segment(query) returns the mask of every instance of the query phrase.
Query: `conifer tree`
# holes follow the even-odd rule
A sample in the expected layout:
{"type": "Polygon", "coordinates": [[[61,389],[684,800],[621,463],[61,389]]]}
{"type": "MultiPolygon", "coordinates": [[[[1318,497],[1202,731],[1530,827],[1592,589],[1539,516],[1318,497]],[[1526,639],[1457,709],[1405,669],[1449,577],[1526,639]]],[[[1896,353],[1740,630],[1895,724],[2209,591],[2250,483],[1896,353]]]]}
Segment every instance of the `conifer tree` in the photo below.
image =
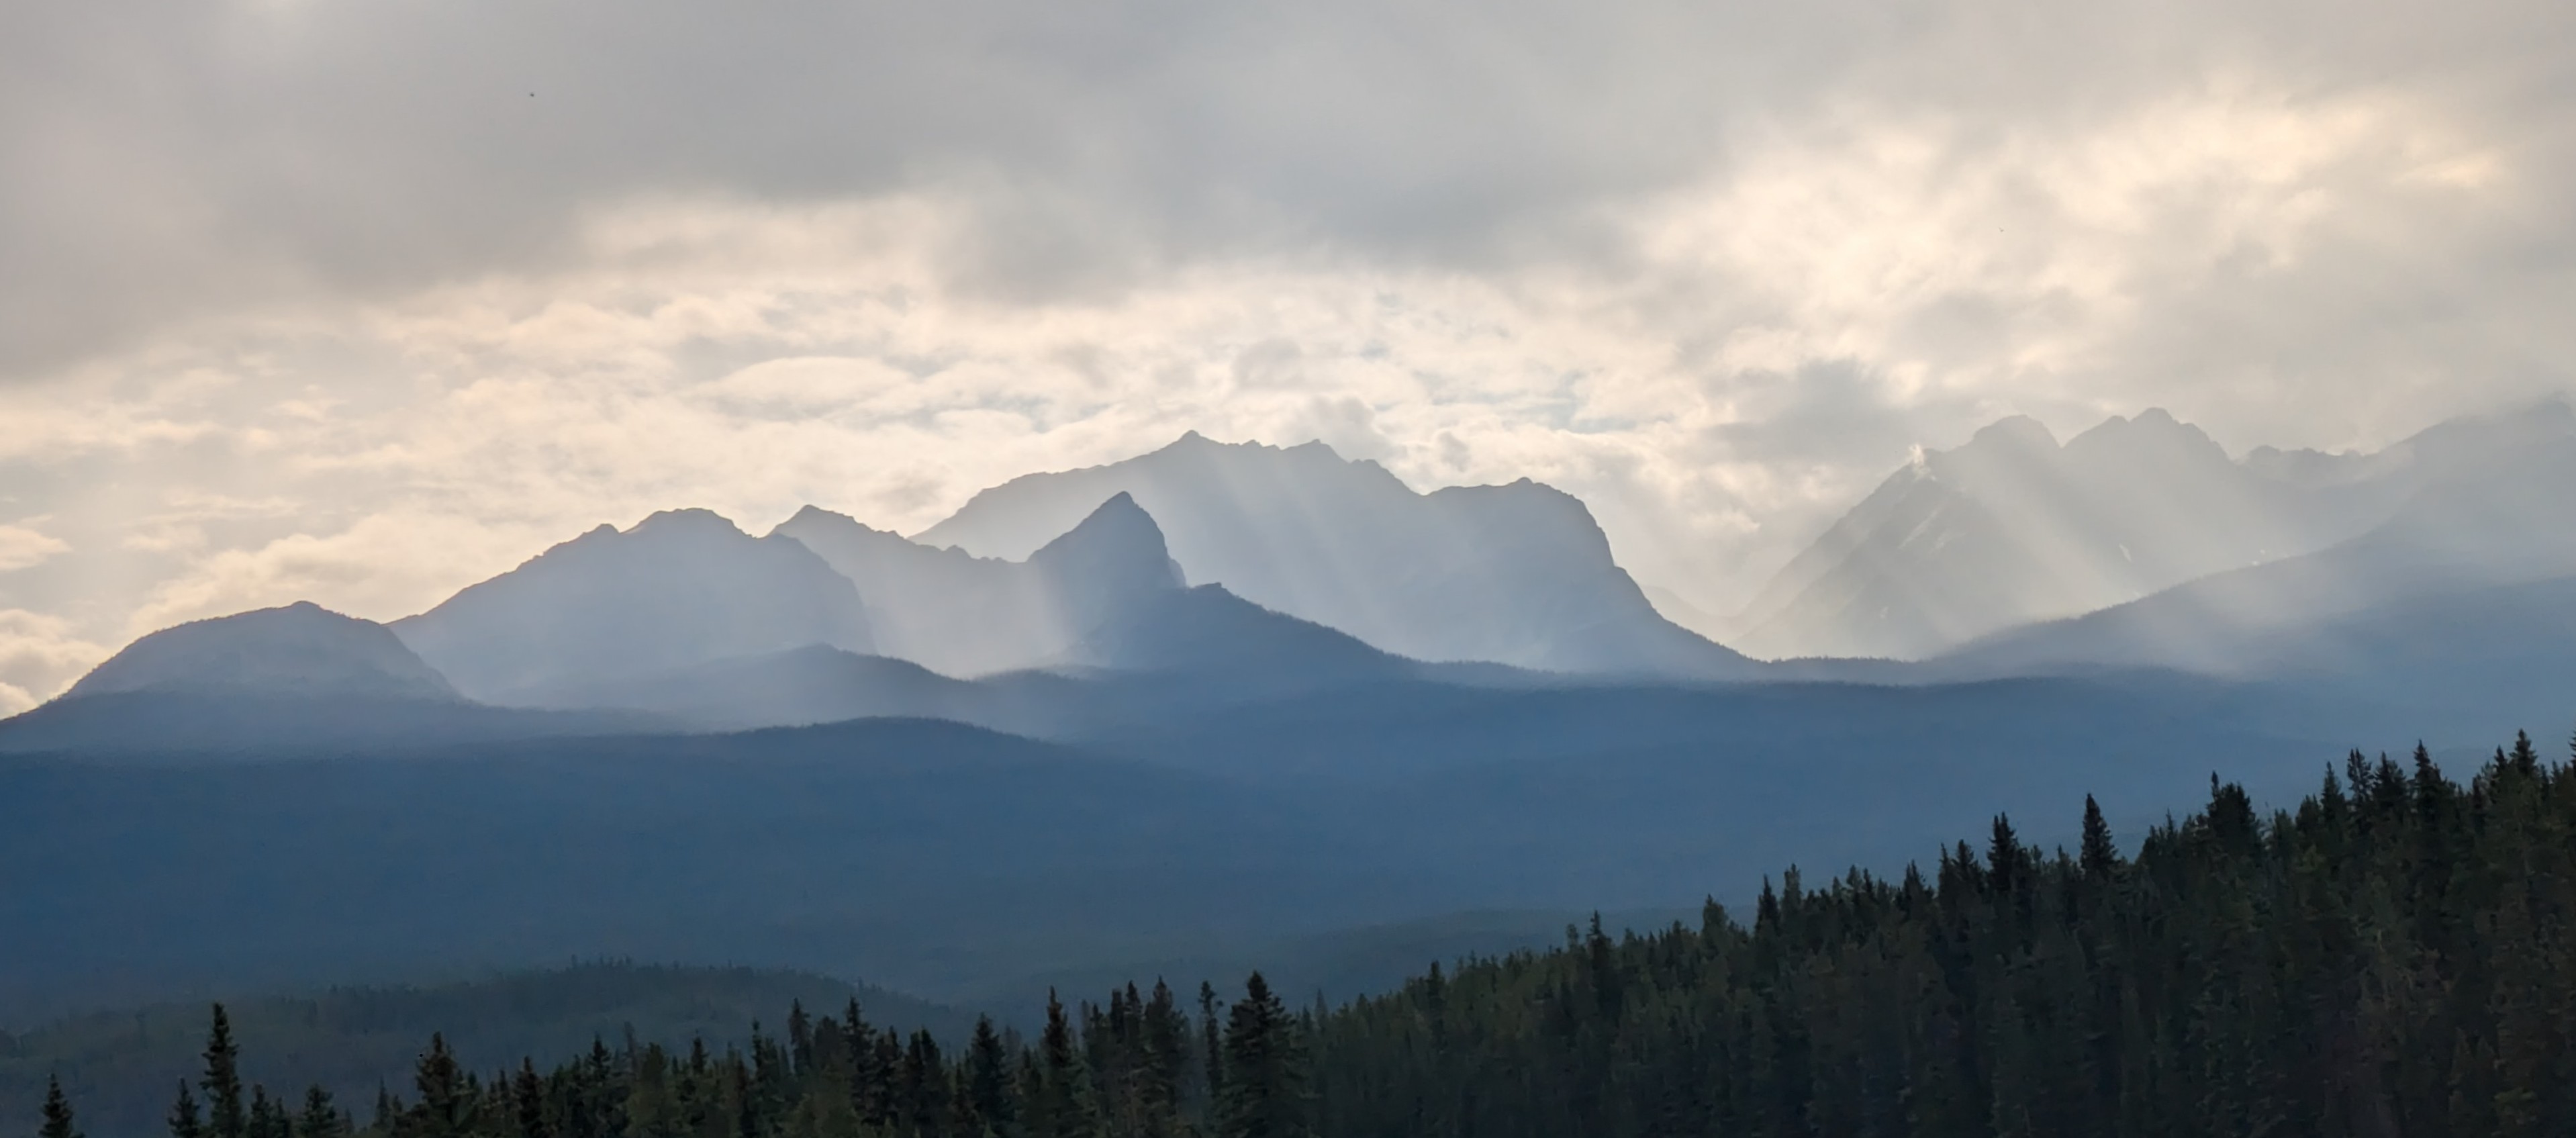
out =
{"type": "Polygon", "coordinates": [[[289,1124],[282,1104],[272,1101],[262,1085],[254,1084],[251,1089],[250,1105],[247,1112],[245,1130],[249,1138],[292,1138],[287,1132],[289,1124]]]}
{"type": "MultiPolygon", "coordinates": [[[[800,1001],[793,1001],[787,1022],[789,1055],[796,1071],[802,1073],[811,1068],[814,1062],[812,1030],[811,1020],[800,1001]]],[[[855,998],[851,1002],[855,1008],[855,998]]]]}
{"type": "Polygon", "coordinates": [[[2119,864],[2120,856],[2107,823],[2094,797],[2088,794],[2085,799],[2079,856],[2079,863],[2086,878],[2096,882],[2106,881],[2119,864]]]}
{"type": "Polygon", "coordinates": [[[204,1129],[198,1104],[187,1081],[183,1079],[178,1084],[177,1097],[167,1117],[168,1128],[172,1138],[204,1138],[204,1129]]]}
{"type": "Polygon", "coordinates": [[[545,1085],[536,1072],[532,1059],[523,1056],[521,1068],[510,1084],[517,1138],[550,1138],[550,1129],[546,1117],[545,1085]]]}
{"type": "Polygon", "coordinates": [[[1294,1023],[1260,972],[1249,975],[1244,998],[1231,1007],[1223,1043],[1223,1071],[1217,1103],[1216,1134],[1220,1138],[1298,1138],[1311,1133],[1303,1053],[1294,1023]]]}
{"type": "Polygon", "coordinates": [[[1089,1096],[1084,1085],[1087,1080],[1068,1014],[1056,992],[1051,989],[1037,1058],[1035,1086],[1023,1090],[1028,1104],[1024,1116],[1030,1138],[1074,1138],[1090,1131],[1089,1096]]]}
{"type": "Polygon", "coordinates": [[[441,1033],[433,1033],[429,1046],[416,1064],[415,1088],[421,1098],[396,1122],[402,1138],[464,1138],[475,1133],[482,1093],[454,1057],[441,1033]]]}
{"type": "Polygon", "coordinates": [[[74,1113],[58,1077],[48,1076],[47,1090],[42,1109],[42,1121],[38,1138],[83,1138],[76,1126],[74,1113]]]}
{"type": "Polygon", "coordinates": [[[204,1071],[200,1084],[207,1096],[208,1130],[212,1138],[246,1138],[248,1119],[243,1087],[238,1070],[239,1054],[224,1006],[217,1002],[212,1008],[208,1043],[203,1053],[204,1071]]]}
{"type": "Polygon", "coordinates": [[[345,1119],[336,1107],[329,1092],[318,1084],[308,1088],[301,1113],[294,1128],[294,1138],[346,1138],[345,1119]]]}
{"type": "Polygon", "coordinates": [[[967,1049],[964,1077],[961,1081],[968,1104],[981,1124],[999,1133],[1009,1133],[1017,1120],[1011,1085],[1011,1062],[1007,1046],[989,1016],[979,1016],[967,1049]]]}

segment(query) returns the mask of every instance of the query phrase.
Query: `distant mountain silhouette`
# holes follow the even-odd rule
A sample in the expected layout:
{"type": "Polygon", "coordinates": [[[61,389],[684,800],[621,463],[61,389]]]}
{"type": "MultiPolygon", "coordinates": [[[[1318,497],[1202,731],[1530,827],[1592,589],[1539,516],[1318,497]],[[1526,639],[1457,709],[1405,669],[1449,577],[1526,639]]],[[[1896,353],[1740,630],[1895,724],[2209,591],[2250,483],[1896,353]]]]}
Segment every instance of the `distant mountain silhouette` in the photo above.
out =
{"type": "Polygon", "coordinates": [[[2125,603],[2202,577],[2314,553],[2387,524],[2406,503],[2438,487],[2468,503],[2510,499],[2530,486],[2501,467],[2567,433],[2568,407],[2552,403],[2520,415],[2446,423],[2372,456],[2260,449],[2234,461],[2200,431],[2158,410],[2109,421],[2060,445],[2034,420],[1999,421],[1956,450],[1930,452],[1893,476],[1780,572],[1736,619],[1736,644],[1758,655],[1926,657],[2023,624],[2067,618],[2125,603]]]}
{"type": "Polygon", "coordinates": [[[809,546],[835,570],[858,584],[879,651],[957,677],[1083,661],[1076,650],[1083,640],[1182,584],[1159,527],[1129,496],[1121,492],[1101,503],[1077,524],[1022,561],[975,557],[955,548],[932,548],[810,506],[771,532],[809,546]]]}
{"type": "Polygon", "coordinates": [[[1567,672],[1733,677],[1752,670],[1741,656],[1663,619],[1611,556],[1606,539],[1580,501],[1527,479],[1505,486],[1454,487],[1419,495],[1375,463],[1346,461],[1318,442],[1288,448],[1221,444],[1192,433],[1162,449],[1118,464],[1024,477],[986,491],[914,540],[989,557],[1026,556],[1112,494],[1127,493],[1162,526],[1172,556],[1194,584],[1216,583],[1253,604],[1348,633],[1386,652],[1426,661],[1484,661],[1567,672]]]}
{"type": "Polygon", "coordinates": [[[805,546],[786,537],[754,538],[705,509],[659,512],[623,533],[605,525],[553,548],[510,572],[473,586],[427,612],[391,625],[408,645],[471,698],[507,705],[562,706],[560,691],[818,643],[864,654],[874,646],[858,589],[805,546]]]}
{"type": "Polygon", "coordinates": [[[461,699],[453,687],[382,624],[328,611],[308,601],[182,624],[143,636],[80,679],[62,697],[72,699],[133,692],[348,697],[456,702],[461,699]]]}
{"type": "Polygon", "coordinates": [[[1434,675],[1470,682],[1495,682],[1496,676],[1396,658],[1342,632],[1262,608],[1212,584],[1185,589],[1154,519],[1122,492],[1022,561],[976,558],[954,549],[932,549],[811,507],[775,530],[772,537],[804,542],[858,582],[888,656],[859,654],[817,645],[696,663],[644,676],[622,675],[556,685],[547,692],[552,706],[649,710],[711,730],[804,725],[867,717],[925,716],[1040,736],[1053,736],[1296,692],[1434,675]],[[930,670],[941,663],[968,680],[930,670]]]}
{"type": "Polygon", "coordinates": [[[550,735],[608,733],[653,728],[662,722],[642,717],[552,714],[486,707],[469,702],[384,626],[302,603],[184,624],[142,637],[45,705],[0,723],[0,752],[57,751],[120,753],[180,750],[199,752],[266,752],[408,746],[550,735]]]}

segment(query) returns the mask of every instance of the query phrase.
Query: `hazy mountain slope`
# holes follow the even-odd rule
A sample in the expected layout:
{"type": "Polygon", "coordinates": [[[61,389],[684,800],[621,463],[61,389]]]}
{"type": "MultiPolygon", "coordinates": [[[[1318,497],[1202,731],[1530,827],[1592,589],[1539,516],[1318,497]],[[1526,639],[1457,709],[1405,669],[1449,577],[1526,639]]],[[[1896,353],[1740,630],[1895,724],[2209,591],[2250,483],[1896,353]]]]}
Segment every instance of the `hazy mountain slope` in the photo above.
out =
{"type": "Polygon", "coordinates": [[[1888,480],[1778,574],[1737,618],[1737,645],[1758,655],[1928,656],[2014,626],[2069,617],[2116,605],[2205,576],[2315,552],[2385,524],[2404,504],[2440,485],[2462,505],[2513,498],[2534,482],[2513,472],[2516,458],[2546,452],[2576,424],[2566,405],[2553,402],[2513,415],[2443,423],[2374,456],[2259,450],[2233,461],[2202,432],[2159,411],[2107,422],[2060,445],[2027,418],[2000,421],[1955,450],[1930,452],[1888,480]]]}
{"type": "Polygon", "coordinates": [[[698,729],[730,730],[825,723],[865,717],[911,716],[942,719],[1042,738],[1076,737],[1133,723],[1212,714],[1229,707],[1288,694],[1446,675],[1455,667],[1429,666],[1387,655],[1347,635],[1260,608],[1213,586],[1159,591],[1056,656],[1057,670],[1002,673],[966,680],[945,677],[908,661],[854,654],[820,646],[718,661],[650,676],[555,688],[551,697],[566,706],[633,710],[672,717],[698,729]]]}
{"type": "Polygon", "coordinates": [[[470,697],[491,702],[544,706],[557,703],[554,689],[650,675],[703,663],[818,644],[864,653],[872,648],[866,613],[856,588],[802,544],[785,537],[754,539],[710,511],[658,512],[624,533],[605,526],[554,547],[510,572],[472,586],[427,612],[392,624],[404,642],[470,697]]]}
{"type": "Polygon", "coordinates": [[[1019,668],[1048,654],[1045,644],[1069,642],[1030,589],[1022,564],[916,544],[893,532],[873,529],[849,517],[808,505],[767,535],[795,540],[815,551],[834,571],[856,583],[866,607],[874,647],[884,655],[909,660],[952,677],[1019,668]]]}
{"type": "Polygon", "coordinates": [[[855,654],[818,645],[698,663],[644,676],[624,675],[554,685],[547,696],[557,706],[637,709],[673,716],[703,730],[802,725],[865,717],[921,715],[1045,738],[1072,737],[1134,723],[1208,715],[1249,701],[1403,679],[1445,678],[1483,684],[1536,680],[1497,665],[1431,665],[1392,656],[1344,633],[1252,604],[1213,584],[1183,589],[1155,521],[1122,492],[1021,563],[967,558],[953,550],[896,549],[885,535],[814,510],[801,514],[798,529],[871,578],[871,592],[909,635],[934,642],[945,622],[1016,613],[1017,627],[971,624],[966,637],[998,633],[982,641],[991,661],[1015,660],[1018,669],[961,681],[905,660],[855,654]],[[953,581],[883,569],[887,565],[960,565],[967,575],[953,581]]]}
{"type": "Polygon", "coordinates": [[[1162,593],[1180,588],[1181,576],[1154,521],[1123,492],[1110,497],[1072,527],[1020,562],[976,557],[955,548],[934,548],[864,526],[844,516],[808,507],[771,533],[802,542],[860,588],[879,651],[956,677],[1065,663],[1081,639],[1162,593]]]}
{"type": "Polygon", "coordinates": [[[2371,522],[2366,496],[2338,508],[2317,507],[2310,494],[2230,459],[2203,433],[2156,410],[2129,419],[2115,418],[2060,445],[2036,421],[2016,418],[1997,422],[1955,450],[1929,452],[1893,476],[1778,574],[1743,612],[1737,644],[1758,655],[1921,656],[2012,625],[2091,611],[2208,573],[2307,551],[2371,522]]]}
{"type": "Polygon", "coordinates": [[[384,750],[539,737],[636,734],[678,729],[678,721],[654,712],[504,708],[470,703],[352,697],[210,695],[195,693],[132,692],[54,701],[0,722],[0,754],[54,752],[100,755],[172,754],[188,757],[272,757],[294,754],[360,755],[384,750]]]}
{"type": "Polygon", "coordinates": [[[383,625],[334,613],[305,601],[293,605],[186,623],[143,636],[79,680],[62,697],[68,699],[142,691],[281,696],[330,696],[455,702],[460,698],[444,677],[427,665],[383,625]]]}
{"type": "Polygon", "coordinates": [[[480,706],[467,701],[384,626],[300,603],[184,624],[147,635],[105,661],[59,698],[0,723],[0,752],[58,751],[127,752],[184,749],[202,752],[357,749],[528,736],[633,730],[653,722],[638,717],[539,713],[480,706]]]}
{"type": "MultiPolygon", "coordinates": [[[[2400,705],[2468,714],[2484,709],[2548,706],[2547,692],[2576,693],[2576,494],[2576,434],[2439,470],[2391,519],[2369,533],[2321,552],[2205,578],[2083,617],[2005,632],[1970,645],[1934,663],[1949,674],[2023,674],[2089,667],[2166,667],[2239,677],[2302,677],[2376,692],[2400,705]]],[[[2576,696],[2561,695],[2570,713],[2576,713],[2576,696]]]]}
{"type": "Polygon", "coordinates": [[[1192,583],[1219,583],[1244,600],[1354,635],[1385,651],[1422,660],[1478,660],[1562,671],[1734,675],[1748,668],[1740,657],[1664,620],[1611,558],[1606,539],[1579,500],[1537,483],[1450,488],[1419,495],[1375,463],[1345,461],[1317,442],[1290,448],[1217,444],[1193,433],[1156,452],[1104,467],[1026,476],[979,494],[955,515],[915,537],[925,545],[953,545],[985,557],[1023,557],[1114,493],[1128,493],[1160,524],[1174,558],[1192,583]]]}

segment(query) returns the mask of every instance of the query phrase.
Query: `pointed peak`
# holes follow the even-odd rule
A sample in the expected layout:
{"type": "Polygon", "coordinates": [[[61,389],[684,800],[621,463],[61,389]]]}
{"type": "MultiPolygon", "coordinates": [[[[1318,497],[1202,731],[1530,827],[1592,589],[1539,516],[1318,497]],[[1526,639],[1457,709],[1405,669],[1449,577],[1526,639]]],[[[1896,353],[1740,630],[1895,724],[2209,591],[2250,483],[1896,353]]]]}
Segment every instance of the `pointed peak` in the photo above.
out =
{"type": "Polygon", "coordinates": [[[1054,545],[1085,531],[1099,532],[1112,530],[1125,531],[1150,531],[1156,544],[1161,544],[1164,539],[1159,525],[1128,491],[1120,491],[1103,502],[1073,528],[1050,544],[1054,545]]]}
{"type": "Polygon", "coordinates": [[[809,504],[799,509],[794,515],[773,527],[769,533],[769,537],[793,536],[798,533],[847,533],[853,531],[869,534],[885,534],[889,536],[899,536],[890,531],[879,530],[846,514],[809,504]]]}
{"type": "Polygon", "coordinates": [[[1177,570],[1171,568],[1166,539],[1158,523],[1127,492],[1120,492],[1104,502],[1081,522],[1029,556],[1031,565],[1101,565],[1113,561],[1141,566],[1154,577],[1169,577],[1177,584],[1177,570]]]}
{"type": "Polygon", "coordinates": [[[810,503],[803,506],[783,524],[837,520],[844,521],[856,521],[851,516],[819,507],[810,503]]]}

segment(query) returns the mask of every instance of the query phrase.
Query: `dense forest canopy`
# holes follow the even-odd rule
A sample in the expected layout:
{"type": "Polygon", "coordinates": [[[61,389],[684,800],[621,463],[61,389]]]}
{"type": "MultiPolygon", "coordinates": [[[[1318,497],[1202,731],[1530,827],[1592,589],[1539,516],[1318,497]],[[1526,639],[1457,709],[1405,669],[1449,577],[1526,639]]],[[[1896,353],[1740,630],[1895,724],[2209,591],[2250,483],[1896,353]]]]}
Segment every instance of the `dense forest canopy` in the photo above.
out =
{"type": "MultiPolygon", "coordinates": [[[[354,1104],[242,1085],[239,1049],[219,1006],[197,1081],[177,1087],[167,1122],[172,1138],[1037,1138],[1209,1135],[1224,1138],[1455,1136],[1844,1135],[2559,1135],[2576,1131],[2576,769],[2541,760],[2525,736],[2462,785],[2419,749],[2410,765],[2355,755],[2294,809],[2263,814],[2241,788],[2216,781],[2201,812],[2155,828],[2127,858],[2089,799],[2078,850],[2032,848],[1999,816],[1981,850],[1962,843],[1892,882],[1857,870],[1814,884],[1792,870],[1764,888],[1748,924],[1712,901],[1697,924],[1641,935],[1570,929],[1563,947],[1435,967],[1393,992],[1337,1007],[1292,1008],[1256,973],[1230,1003],[1211,988],[1121,987],[1099,1004],[1050,1002],[1035,1040],[980,1022],[962,1041],[875,1026],[855,1000],[819,1016],[795,1005],[775,1032],[722,1052],[605,1040],[548,1068],[469,1072],[443,1036],[432,1035],[409,1087],[354,1104]]],[[[74,1138],[77,1091],[48,1097],[43,1138],[74,1138]]]]}

